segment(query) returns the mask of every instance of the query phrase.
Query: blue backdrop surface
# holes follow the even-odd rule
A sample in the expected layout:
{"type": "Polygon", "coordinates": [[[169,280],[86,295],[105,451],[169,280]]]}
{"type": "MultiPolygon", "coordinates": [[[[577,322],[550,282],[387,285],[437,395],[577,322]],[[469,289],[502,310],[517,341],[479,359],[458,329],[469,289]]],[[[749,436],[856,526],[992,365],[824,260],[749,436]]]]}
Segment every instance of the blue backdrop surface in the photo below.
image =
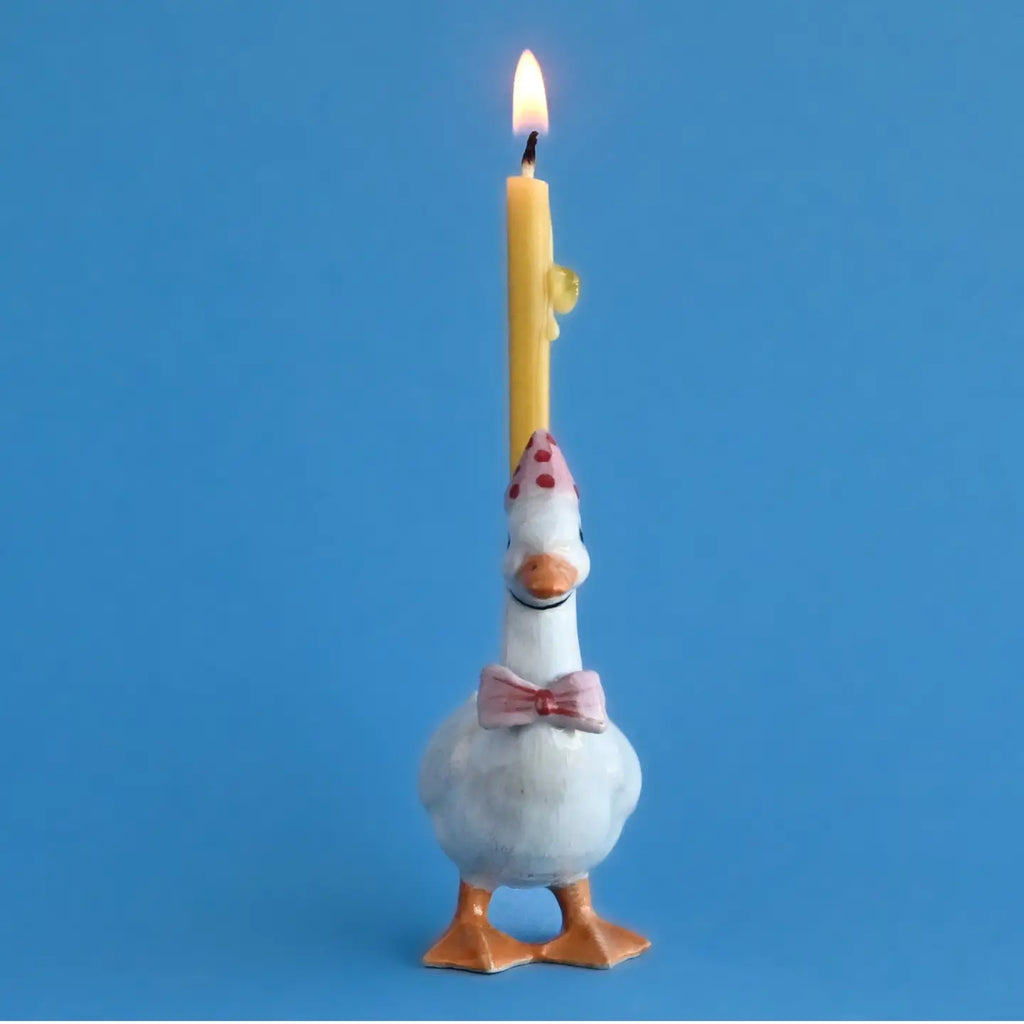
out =
{"type": "MultiPolygon", "coordinates": [[[[998,1017],[1024,1014],[1021,617],[1024,397],[1021,5],[948,3],[324,2],[5,2],[0,7],[0,786],[0,1015],[79,1017],[998,1017]],[[555,429],[581,485],[594,572],[581,595],[582,644],[645,768],[645,792],[618,848],[593,879],[599,907],[654,939],[652,953],[611,973],[529,966],[492,979],[421,969],[417,960],[451,914],[456,880],[414,795],[418,759],[431,730],[467,693],[498,648],[504,527],[504,181],[522,150],[510,131],[511,71],[528,45],[546,68],[553,129],[539,157],[552,191],[558,259],[581,272],[584,293],[554,350],[555,429]]],[[[501,893],[497,918],[527,935],[554,927],[550,895],[501,893]]]]}

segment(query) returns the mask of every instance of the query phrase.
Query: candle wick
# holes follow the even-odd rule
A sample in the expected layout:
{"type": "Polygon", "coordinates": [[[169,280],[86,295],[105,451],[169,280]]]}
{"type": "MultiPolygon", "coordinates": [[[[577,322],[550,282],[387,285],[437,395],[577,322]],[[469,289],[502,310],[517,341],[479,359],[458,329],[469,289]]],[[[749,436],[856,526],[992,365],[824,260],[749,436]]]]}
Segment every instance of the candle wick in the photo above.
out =
{"type": "Polygon", "coordinates": [[[529,136],[527,142],[523,155],[521,164],[523,177],[534,177],[536,159],[536,147],[539,135],[537,131],[532,131],[529,136]]]}

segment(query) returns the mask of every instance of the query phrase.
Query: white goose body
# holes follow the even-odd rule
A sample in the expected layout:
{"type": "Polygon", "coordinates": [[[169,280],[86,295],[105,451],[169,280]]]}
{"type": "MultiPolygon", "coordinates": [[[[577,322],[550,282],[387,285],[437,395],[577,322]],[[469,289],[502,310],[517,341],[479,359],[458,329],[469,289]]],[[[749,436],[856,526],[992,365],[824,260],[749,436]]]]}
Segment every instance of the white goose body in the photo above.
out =
{"type": "MultiPolygon", "coordinates": [[[[536,715],[529,724],[496,727],[491,720],[480,724],[476,693],[441,726],[429,744],[421,767],[420,796],[433,820],[438,840],[469,885],[491,890],[497,887],[563,886],[585,877],[612,849],[641,792],[641,773],[637,756],[621,731],[606,718],[600,696],[600,719],[589,732],[578,718],[558,721],[536,715]]],[[[590,561],[581,532],[578,493],[565,459],[549,433],[535,432],[515,470],[505,498],[510,540],[502,568],[506,587],[502,665],[523,683],[547,690],[558,679],[583,669],[576,618],[577,589],[589,575],[590,561]]]]}
{"type": "MultiPolygon", "coordinates": [[[[543,720],[509,728],[485,729],[479,726],[475,693],[437,730],[424,756],[420,778],[420,797],[431,815],[439,843],[469,884],[492,890],[499,886],[523,887],[564,885],[582,878],[612,850],[640,795],[641,773],[638,757],[622,732],[611,721],[601,734],[557,727],[543,720]]],[[[558,605],[544,608],[527,607],[509,593],[506,597],[503,663],[523,679],[543,688],[562,675],[582,668],[576,621],[576,591],[558,605]]]]}

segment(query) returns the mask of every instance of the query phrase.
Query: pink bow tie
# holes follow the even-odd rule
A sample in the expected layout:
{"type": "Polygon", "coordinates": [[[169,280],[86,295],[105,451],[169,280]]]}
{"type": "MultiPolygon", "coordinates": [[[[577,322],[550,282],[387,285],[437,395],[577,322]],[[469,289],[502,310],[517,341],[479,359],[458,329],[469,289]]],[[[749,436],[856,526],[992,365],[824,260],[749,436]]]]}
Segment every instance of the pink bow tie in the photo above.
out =
{"type": "Polygon", "coordinates": [[[547,688],[541,688],[523,679],[504,666],[488,665],[482,670],[477,699],[478,721],[483,729],[492,729],[529,724],[542,719],[558,727],[596,733],[602,733],[608,724],[603,691],[598,673],[587,670],[574,671],[558,678],[547,688]]]}

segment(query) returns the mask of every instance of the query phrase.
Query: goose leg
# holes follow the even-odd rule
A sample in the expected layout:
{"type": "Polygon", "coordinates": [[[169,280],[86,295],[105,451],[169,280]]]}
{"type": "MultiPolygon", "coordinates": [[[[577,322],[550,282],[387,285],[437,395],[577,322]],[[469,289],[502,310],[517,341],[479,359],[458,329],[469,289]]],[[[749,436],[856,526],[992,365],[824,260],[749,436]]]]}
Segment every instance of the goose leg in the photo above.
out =
{"type": "Polygon", "coordinates": [[[464,881],[460,881],[457,906],[453,920],[446,931],[424,956],[423,961],[426,966],[455,968],[486,973],[498,972],[518,965],[532,962],[535,958],[534,950],[530,946],[495,928],[488,920],[487,911],[493,894],[488,890],[471,886],[464,881]]]}
{"type": "Polygon", "coordinates": [[[591,903],[589,879],[584,879],[562,887],[551,887],[563,915],[563,929],[559,936],[539,948],[537,961],[567,964],[597,968],[609,968],[625,960],[639,955],[650,947],[650,941],[638,934],[604,920],[598,916],[591,903]]]}

